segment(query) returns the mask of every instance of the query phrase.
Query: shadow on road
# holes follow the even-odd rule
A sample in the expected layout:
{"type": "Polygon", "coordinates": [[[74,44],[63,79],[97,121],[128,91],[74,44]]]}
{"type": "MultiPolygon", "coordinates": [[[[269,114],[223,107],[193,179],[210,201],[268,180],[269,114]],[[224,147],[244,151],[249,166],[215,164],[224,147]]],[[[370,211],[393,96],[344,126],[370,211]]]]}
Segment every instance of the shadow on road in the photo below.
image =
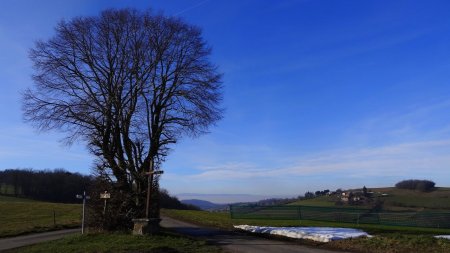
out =
{"type": "Polygon", "coordinates": [[[248,234],[231,231],[227,231],[211,228],[203,227],[167,217],[163,217],[161,224],[162,227],[169,229],[181,234],[206,240],[209,243],[217,245],[230,252],[245,253],[254,253],[258,252],[265,253],[275,253],[279,252],[290,253],[334,253],[334,251],[313,248],[291,242],[269,239],[248,235],[248,234]]]}

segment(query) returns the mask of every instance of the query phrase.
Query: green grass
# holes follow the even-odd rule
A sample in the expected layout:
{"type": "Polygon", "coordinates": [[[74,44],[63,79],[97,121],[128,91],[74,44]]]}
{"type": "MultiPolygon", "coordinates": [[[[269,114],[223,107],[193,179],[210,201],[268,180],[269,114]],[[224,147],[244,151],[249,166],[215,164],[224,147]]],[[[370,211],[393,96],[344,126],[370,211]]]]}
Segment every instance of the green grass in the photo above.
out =
{"type": "Polygon", "coordinates": [[[37,253],[56,252],[75,253],[82,252],[87,253],[125,252],[168,253],[175,253],[179,252],[192,253],[209,253],[222,252],[217,246],[209,245],[204,241],[189,239],[175,234],[165,232],[158,235],[148,236],[135,236],[128,234],[119,233],[107,234],[99,234],[77,235],[69,236],[59,240],[39,244],[9,251],[11,253],[37,253]]]}
{"type": "Polygon", "coordinates": [[[450,252],[450,241],[446,239],[437,239],[430,236],[422,235],[405,235],[396,233],[388,235],[378,236],[370,238],[359,238],[330,242],[327,246],[327,248],[364,253],[420,253],[424,252],[431,253],[446,253],[450,252]]]}
{"type": "Polygon", "coordinates": [[[332,197],[326,196],[321,196],[315,198],[297,201],[289,204],[287,205],[298,205],[309,206],[328,207],[338,207],[340,206],[336,206],[335,203],[337,199],[332,197]]]}
{"type": "Polygon", "coordinates": [[[29,200],[28,199],[0,196],[0,237],[6,237],[29,233],[53,230],[63,228],[80,226],[81,205],[77,204],[68,204],[52,203],[29,200]],[[53,212],[55,212],[56,220],[56,226],[54,225],[53,212]]]}
{"type": "Polygon", "coordinates": [[[231,219],[229,213],[220,213],[201,211],[169,210],[162,210],[162,214],[182,220],[202,225],[231,230],[234,225],[239,225],[243,224],[265,226],[308,226],[347,227],[361,229],[375,236],[371,238],[357,238],[331,242],[326,244],[302,241],[303,243],[317,247],[340,250],[359,252],[388,253],[404,253],[439,252],[450,252],[450,240],[432,238],[432,235],[443,234],[450,234],[450,229],[435,229],[425,228],[403,227],[372,225],[358,225],[345,223],[325,222],[290,220],[259,220],[231,219]]]}
{"type": "Polygon", "coordinates": [[[399,233],[416,235],[419,234],[431,234],[435,235],[440,234],[450,234],[450,229],[422,228],[415,227],[395,226],[364,224],[359,224],[331,222],[303,220],[275,220],[253,219],[231,219],[230,214],[223,212],[211,212],[203,211],[183,210],[163,209],[162,214],[167,216],[201,225],[212,227],[216,227],[228,230],[232,230],[234,225],[242,225],[275,226],[279,227],[286,226],[305,226],[338,227],[342,227],[362,229],[372,234],[382,234],[399,232],[399,233]]]}

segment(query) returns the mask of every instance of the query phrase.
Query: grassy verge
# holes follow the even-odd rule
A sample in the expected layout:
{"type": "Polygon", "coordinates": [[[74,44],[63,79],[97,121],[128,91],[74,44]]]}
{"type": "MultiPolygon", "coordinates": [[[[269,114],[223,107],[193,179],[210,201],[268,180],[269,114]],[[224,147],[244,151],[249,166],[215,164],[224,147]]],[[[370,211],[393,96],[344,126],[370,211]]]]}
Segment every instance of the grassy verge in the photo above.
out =
{"type": "Polygon", "coordinates": [[[306,242],[304,243],[324,248],[357,252],[390,253],[408,253],[431,252],[450,252],[450,241],[445,239],[436,239],[431,235],[442,234],[450,234],[450,229],[444,229],[417,228],[409,227],[382,226],[374,225],[359,225],[344,223],[290,220],[245,220],[241,219],[231,220],[229,213],[216,213],[200,211],[168,210],[163,210],[162,213],[168,216],[197,224],[231,230],[234,225],[244,224],[266,226],[318,226],[359,228],[375,236],[371,238],[358,238],[331,242],[327,244],[306,242]]]}
{"type": "Polygon", "coordinates": [[[446,239],[437,239],[427,235],[407,235],[395,233],[390,235],[386,234],[377,236],[370,238],[357,238],[330,242],[327,246],[327,248],[356,252],[367,253],[421,253],[425,252],[430,253],[446,253],[450,252],[450,241],[446,239]]]}
{"type": "Polygon", "coordinates": [[[6,237],[19,235],[29,233],[47,231],[64,228],[79,226],[80,222],[81,209],[81,205],[75,204],[68,204],[50,203],[10,197],[0,196],[0,237],[6,237]]]}
{"type": "Polygon", "coordinates": [[[450,229],[419,228],[415,227],[389,226],[383,225],[361,224],[360,225],[349,223],[326,222],[322,221],[296,220],[273,220],[251,219],[231,219],[229,213],[221,212],[194,211],[188,210],[180,210],[167,209],[162,210],[162,214],[171,217],[186,221],[189,221],[194,223],[212,227],[217,227],[228,230],[233,229],[233,225],[242,225],[275,226],[279,227],[284,226],[302,226],[341,227],[362,229],[371,234],[400,233],[405,234],[418,235],[429,234],[433,235],[442,234],[450,234],[450,229]]]}
{"type": "Polygon", "coordinates": [[[194,253],[210,253],[221,252],[217,246],[209,245],[204,241],[188,239],[179,235],[168,233],[163,233],[159,235],[149,236],[135,236],[127,234],[117,233],[112,234],[100,234],[78,235],[69,236],[59,240],[48,242],[26,247],[8,251],[8,253],[33,253],[56,252],[75,253],[82,252],[86,253],[121,252],[125,252],[166,253],[175,253],[179,252],[194,253]]]}

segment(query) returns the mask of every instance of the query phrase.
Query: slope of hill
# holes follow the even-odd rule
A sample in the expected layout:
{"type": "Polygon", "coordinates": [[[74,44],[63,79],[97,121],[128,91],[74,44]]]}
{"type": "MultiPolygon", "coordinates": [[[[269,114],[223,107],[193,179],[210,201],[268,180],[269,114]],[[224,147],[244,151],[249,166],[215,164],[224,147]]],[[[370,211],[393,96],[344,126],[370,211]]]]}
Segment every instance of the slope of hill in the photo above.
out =
{"type": "Polygon", "coordinates": [[[27,233],[60,229],[66,227],[79,227],[81,220],[81,204],[71,204],[51,203],[19,198],[9,197],[0,195],[0,237],[12,236],[27,233]]]}
{"type": "MultiPolygon", "coordinates": [[[[372,203],[365,203],[358,205],[350,205],[346,204],[342,206],[343,208],[348,207],[370,208],[377,199],[382,203],[382,210],[401,211],[421,211],[425,210],[434,211],[450,211],[450,188],[439,187],[430,192],[422,192],[413,190],[399,189],[392,187],[388,188],[373,188],[369,190],[373,192],[372,197],[372,203]]],[[[296,201],[289,205],[319,206],[336,206],[336,203],[341,197],[333,194],[332,196],[321,196],[310,199],[296,201]]],[[[361,189],[353,189],[347,191],[352,191],[354,192],[361,191],[361,189]]]]}
{"type": "Polygon", "coordinates": [[[189,204],[197,207],[201,209],[202,210],[222,210],[227,208],[229,206],[225,204],[218,204],[203,200],[195,199],[188,199],[186,200],[182,200],[180,201],[184,204],[189,204]]]}

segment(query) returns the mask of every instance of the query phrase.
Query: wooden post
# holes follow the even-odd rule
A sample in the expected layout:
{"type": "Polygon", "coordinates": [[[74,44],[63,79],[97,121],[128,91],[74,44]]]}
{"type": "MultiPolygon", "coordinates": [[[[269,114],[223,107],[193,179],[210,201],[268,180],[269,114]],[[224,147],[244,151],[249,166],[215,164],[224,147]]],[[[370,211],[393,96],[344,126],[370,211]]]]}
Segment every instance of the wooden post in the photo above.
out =
{"type": "Polygon", "coordinates": [[[151,205],[150,207],[151,201],[152,190],[153,176],[153,167],[154,163],[153,158],[151,158],[149,170],[148,175],[148,182],[147,193],[146,210],[146,216],[145,216],[148,220],[150,211],[151,205]]]}
{"type": "Polygon", "coordinates": [[[150,165],[149,172],[148,172],[144,174],[148,176],[147,199],[146,206],[146,214],[145,218],[150,218],[151,200],[152,195],[153,191],[153,188],[154,174],[163,174],[163,171],[161,170],[155,171],[154,169],[154,165],[153,158],[150,163],[150,165]]]}

